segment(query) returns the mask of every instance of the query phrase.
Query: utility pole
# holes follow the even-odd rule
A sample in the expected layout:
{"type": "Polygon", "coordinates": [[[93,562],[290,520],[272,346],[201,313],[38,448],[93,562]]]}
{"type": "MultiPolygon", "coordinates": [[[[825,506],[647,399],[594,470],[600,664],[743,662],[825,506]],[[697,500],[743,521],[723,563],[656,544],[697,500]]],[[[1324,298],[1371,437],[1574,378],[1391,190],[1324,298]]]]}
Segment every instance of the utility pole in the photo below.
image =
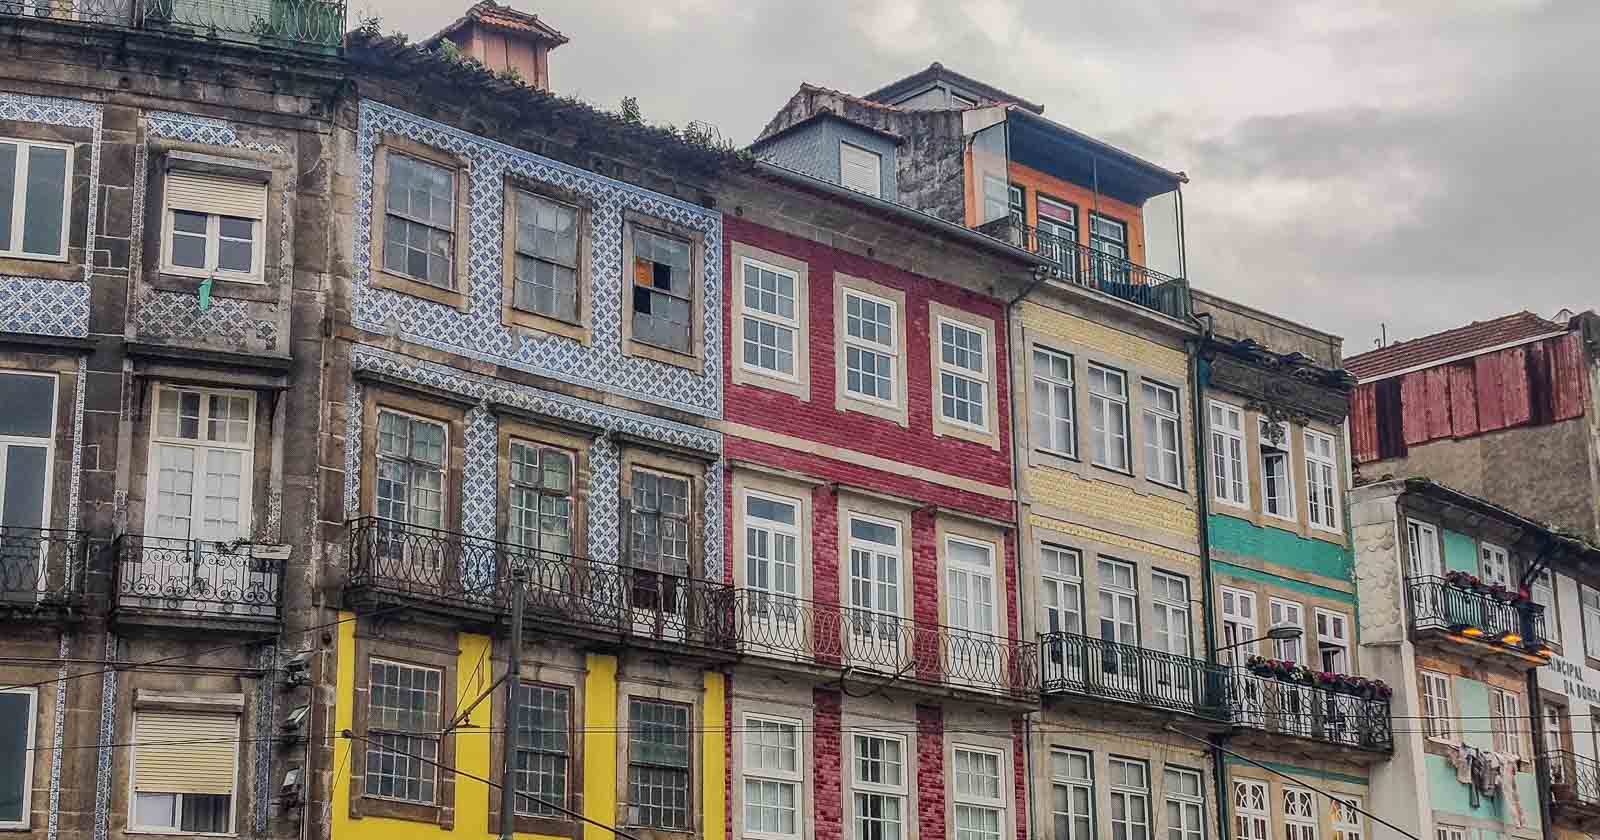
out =
{"type": "Polygon", "coordinates": [[[502,716],[504,730],[503,735],[501,785],[500,840],[513,840],[515,821],[516,782],[515,777],[518,724],[517,715],[517,693],[520,683],[520,662],[524,629],[523,615],[526,592],[524,570],[513,565],[511,569],[511,623],[505,691],[505,711],[502,716]]]}

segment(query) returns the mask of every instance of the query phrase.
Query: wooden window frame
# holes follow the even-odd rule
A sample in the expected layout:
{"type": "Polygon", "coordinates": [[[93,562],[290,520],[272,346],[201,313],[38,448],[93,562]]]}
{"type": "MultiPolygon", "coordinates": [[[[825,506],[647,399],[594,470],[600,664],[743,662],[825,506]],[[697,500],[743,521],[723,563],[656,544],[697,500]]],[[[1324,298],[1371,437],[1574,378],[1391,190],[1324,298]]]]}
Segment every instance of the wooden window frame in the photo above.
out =
{"type": "Polygon", "coordinates": [[[571,479],[572,520],[572,557],[587,557],[587,520],[590,501],[590,448],[593,439],[574,432],[503,416],[498,418],[497,439],[496,532],[498,540],[509,543],[511,534],[510,483],[510,448],[513,441],[566,451],[572,458],[573,468],[571,479]]]}
{"type": "MultiPolygon", "coordinates": [[[[370,626],[358,626],[355,639],[354,685],[352,695],[352,731],[363,739],[367,736],[370,711],[370,671],[372,658],[441,671],[440,725],[455,718],[457,701],[457,651],[454,645],[446,647],[408,639],[388,638],[377,635],[370,626]]],[[[456,735],[448,733],[440,737],[434,804],[429,805],[365,796],[367,741],[359,740],[353,745],[350,759],[349,814],[351,818],[378,817],[435,824],[447,830],[453,829],[455,820],[455,781],[456,735]]]]}
{"type": "Polygon", "coordinates": [[[657,217],[624,209],[622,226],[621,331],[623,349],[627,354],[690,370],[697,374],[702,373],[705,353],[704,276],[706,255],[706,236],[701,231],[657,217]],[[669,237],[688,241],[690,246],[689,289],[689,326],[690,352],[686,353],[648,343],[633,337],[632,268],[634,261],[633,237],[635,229],[641,227],[669,237]]]}
{"type": "MultiPolygon", "coordinates": [[[[583,693],[580,679],[570,682],[554,681],[547,679],[519,679],[522,685],[568,692],[569,703],[567,793],[566,802],[558,803],[573,811],[584,814],[585,774],[583,693]]],[[[537,834],[560,837],[575,837],[582,831],[580,821],[568,815],[548,816],[515,813],[513,819],[515,832],[521,834],[537,834]]],[[[486,831],[498,835],[502,796],[499,787],[489,787],[486,831]]],[[[491,705],[491,731],[502,732],[507,725],[502,691],[497,691],[491,705]]],[[[491,735],[490,766],[497,769],[503,766],[505,739],[491,735]]],[[[496,657],[495,669],[499,673],[505,673],[505,651],[501,649],[496,657]]]]}
{"type": "Polygon", "coordinates": [[[444,479],[445,514],[441,530],[460,533],[461,527],[461,495],[466,407],[400,391],[369,387],[365,389],[363,411],[359,510],[366,516],[376,516],[376,474],[378,413],[385,410],[445,425],[447,430],[444,479]]]}
{"type": "Polygon", "coordinates": [[[588,346],[592,338],[593,319],[592,296],[594,201],[587,196],[556,186],[508,176],[503,187],[504,240],[502,248],[502,277],[503,281],[502,322],[506,325],[569,338],[588,346]],[[570,206],[577,210],[576,293],[577,318],[571,321],[556,316],[519,308],[514,305],[515,297],[517,250],[517,208],[516,195],[519,191],[546,200],[570,206]]]}
{"type": "Polygon", "coordinates": [[[380,136],[374,157],[372,218],[370,222],[371,256],[369,271],[369,285],[399,292],[465,311],[469,308],[468,252],[471,247],[469,201],[470,164],[464,157],[396,135],[386,133],[380,136]],[[449,169],[452,173],[455,217],[452,233],[451,285],[448,289],[432,285],[408,276],[386,271],[383,257],[386,238],[386,201],[388,182],[388,155],[396,153],[449,169]]]}

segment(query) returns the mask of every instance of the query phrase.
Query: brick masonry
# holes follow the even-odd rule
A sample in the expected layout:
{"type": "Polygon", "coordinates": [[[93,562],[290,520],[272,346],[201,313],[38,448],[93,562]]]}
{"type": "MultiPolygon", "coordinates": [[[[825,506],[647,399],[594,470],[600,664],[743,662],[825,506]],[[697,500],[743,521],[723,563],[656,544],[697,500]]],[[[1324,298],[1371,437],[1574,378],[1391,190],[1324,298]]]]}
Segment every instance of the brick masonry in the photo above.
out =
{"type": "Polygon", "coordinates": [[[841,697],[839,692],[819,688],[813,690],[814,716],[813,732],[814,770],[813,784],[815,804],[814,827],[816,840],[843,840],[842,782],[841,697]]]}
{"type": "Polygon", "coordinates": [[[944,724],[942,711],[939,707],[918,705],[916,709],[917,725],[916,749],[918,754],[917,777],[917,800],[919,827],[919,840],[944,840],[946,833],[946,776],[944,764],[944,724]]]}

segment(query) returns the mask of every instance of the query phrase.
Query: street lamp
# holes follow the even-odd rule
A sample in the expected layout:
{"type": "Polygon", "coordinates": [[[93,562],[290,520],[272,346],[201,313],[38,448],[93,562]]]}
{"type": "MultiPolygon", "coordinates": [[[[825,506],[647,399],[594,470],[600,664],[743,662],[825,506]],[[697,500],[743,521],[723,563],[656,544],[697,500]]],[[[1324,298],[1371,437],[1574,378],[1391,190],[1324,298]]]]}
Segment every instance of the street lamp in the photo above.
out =
{"type": "Polygon", "coordinates": [[[1303,637],[1304,629],[1300,625],[1290,624],[1281,624],[1268,629],[1265,635],[1232,643],[1215,649],[1214,653],[1219,652],[1265,640],[1297,640],[1303,637]]]}

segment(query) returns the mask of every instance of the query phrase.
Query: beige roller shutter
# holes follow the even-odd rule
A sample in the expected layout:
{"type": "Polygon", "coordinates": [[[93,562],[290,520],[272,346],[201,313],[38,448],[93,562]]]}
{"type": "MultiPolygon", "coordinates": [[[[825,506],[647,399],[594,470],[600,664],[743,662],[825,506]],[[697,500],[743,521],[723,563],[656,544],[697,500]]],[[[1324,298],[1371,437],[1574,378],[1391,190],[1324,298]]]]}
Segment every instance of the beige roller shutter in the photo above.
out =
{"type": "Polygon", "coordinates": [[[134,715],[134,788],[139,792],[215,794],[233,794],[236,771],[236,756],[240,734],[240,717],[235,714],[210,714],[198,712],[154,710],[139,710],[134,715]]]}
{"type": "Polygon", "coordinates": [[[266,184],[239,179],[197,174],[178,170],[169,170],[165,185],[168,209],[179,209],[210,214],[256,219],[265,218],[266,184]]]}

